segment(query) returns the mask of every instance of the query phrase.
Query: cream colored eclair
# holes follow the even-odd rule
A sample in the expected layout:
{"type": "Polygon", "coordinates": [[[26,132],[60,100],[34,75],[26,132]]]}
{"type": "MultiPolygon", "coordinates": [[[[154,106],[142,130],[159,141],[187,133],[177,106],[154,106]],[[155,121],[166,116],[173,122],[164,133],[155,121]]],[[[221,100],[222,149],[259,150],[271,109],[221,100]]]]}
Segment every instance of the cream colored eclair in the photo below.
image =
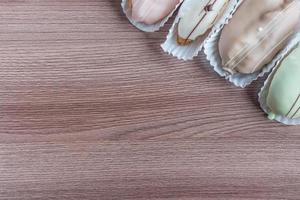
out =
{"type": "Polygon", "coordinates": [[[299,23],[300,15],[300,2],[297,0],[244,0],[227,26],[226,24],[223,30],[222,30],[219,42],[219,51],[224,69],[232,74],[238,73],[249,74],[260,71],[265,65],[272,61],[275,56],[287,43],[290,36],[294,33],[296,28],[299,23]]]}
{"type": "Polygon", "coordinates": [[[137,22],[143,23],[149,25],[151,25],[157,23],[169,15],[176,7],[181,1],[182,0],[128,0],[128,5],[131,10],[132,15],[132,19],[137,22]]]}
{"type": "Polygon", "coordinates": [[[229,0],[201,0],[197,1],[193,1],[191,7],[193,8],[189,12],[185,13],[180,19],[178,25],[178,30],[177,43],[181,45],[187,45],[199,38],[203,37],[204,38],[206,37],[214,24],[222,15],[224,13],[225,9],[228,4],[229,0]]]}

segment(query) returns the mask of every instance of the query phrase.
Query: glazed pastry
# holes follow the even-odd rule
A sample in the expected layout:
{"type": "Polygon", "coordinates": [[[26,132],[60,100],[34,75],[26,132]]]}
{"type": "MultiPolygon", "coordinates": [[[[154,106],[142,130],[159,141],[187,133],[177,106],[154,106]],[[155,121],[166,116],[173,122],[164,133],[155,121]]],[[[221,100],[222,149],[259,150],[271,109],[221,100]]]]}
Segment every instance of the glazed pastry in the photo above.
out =
{"type": "Polygon", "coordinates": [[[182,0],[128,0],[128,4],[130,9],[131,7],[132,18],[134,21],[150,25],[157,23],[169,15],[176,7],[181,1],[182,0]]]}
{"type": "Polygon", "coordinates": [[[266,100],[268,108],[270,111],[268,114],[270,119],[275,119],[277,115],[284,116],[290,119],[295,119],[300,118],[300,47],[296,48],[290,55],[286,57],[278,68],[271,80],[270,85],[267,96],[267,100],[266,100]]]}
{"type": "Polygon", "coordinates": [[[300,1],[294,0],[244,0],[234,15],[229,24],[224,27],[221,34],[219,44],[219,51],[224,69],[232,74],[238,73],[249,74],[260,71],[264,65],[268,64],[281,49],[287,44],[288,40],[295,30],[300,18],[300,1]]]}
{"type": "Polygon", "coordinates": [[[184,16],[180,18],[178,26],[178,30],[177,43],[181,45],[185,45],[189,44],[197,39],[201,37],[205,38],[211,29],[214,24],[222,15],[225,9],[228,4],[229,0],[201,0],[197,1],[193,1],[192,10],[184,14],[184,16]]]}

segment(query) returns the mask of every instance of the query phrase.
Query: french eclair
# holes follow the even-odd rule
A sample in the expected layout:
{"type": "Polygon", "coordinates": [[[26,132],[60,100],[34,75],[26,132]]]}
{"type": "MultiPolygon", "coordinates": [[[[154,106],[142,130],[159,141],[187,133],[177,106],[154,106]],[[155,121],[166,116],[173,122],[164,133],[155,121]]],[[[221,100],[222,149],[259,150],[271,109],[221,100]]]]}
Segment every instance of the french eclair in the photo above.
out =
{"type": "Polygon", "coordinates": [[[182,0],[128,0],[128,6],[131,10],[132,19],[137,22],[143,23],[149,25],[151,25],[157,23],[169,15],[176,7],[181,1],[182,0]]]}
{"type": "Polygon", "coordinates": [[[268,115],[270,119],[274,119],[277,116],[283,116],[289,119],[295,119],[300,118],[300,47],[296,48],[291,54],[286,57],[278,67],[270,81],[270,85],[268,89],[266,102],[268,107],[269,112],[268,115]]]}
{"type": "Polygon", "coordinates": [[[272,61],[272,60],[280,50],[286,46],[290,37],[294,33],[296,28],[299,23],[300,15],[300,1],[296,0],[244,0],[233,16],[229,23],[222,30],[219,42],[219,53],[222,61],[222,65],[225,70],[232,74],[240,73],[243,74],[251,74],[255,72],[261,71],[264,66],[272,61]]]}
{"type": "Polygon", "coordinates": [[[179,19],[178,28],[177,43],[180,45],[187,45],[200,38],[205,38],[208,34],[215,22],[221,17],[224,12],[226,7],[228,4],[229,0],[200,0],[192,2],[195,5],[191,5],[191,9],[187,12],[179,19]]]}

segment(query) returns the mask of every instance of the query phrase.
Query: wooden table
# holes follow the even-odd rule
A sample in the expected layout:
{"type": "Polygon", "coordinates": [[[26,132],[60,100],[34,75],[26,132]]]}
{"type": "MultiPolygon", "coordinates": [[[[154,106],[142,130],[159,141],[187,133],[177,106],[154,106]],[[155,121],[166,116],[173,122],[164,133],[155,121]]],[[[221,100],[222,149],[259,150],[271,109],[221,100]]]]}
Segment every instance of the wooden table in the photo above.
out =
{"type": "Polygon", "coordinates": [[[287,127],[277,123],[268,121],[260,109],[256,100],[261,81],[244,90],[236,88],[215,74],[208,65],[203,54],[193,61],[183,62],[163,53],[159,45],[164,39],[170,24],[159,33],[142,33],[130,25],[120,10],[119,1],[101,0],[4,0],[0,2],[0,67],[0,199],[58,199],[145,200],[150,200],[247,199],[300,199],[300,127],[287,127]]]}

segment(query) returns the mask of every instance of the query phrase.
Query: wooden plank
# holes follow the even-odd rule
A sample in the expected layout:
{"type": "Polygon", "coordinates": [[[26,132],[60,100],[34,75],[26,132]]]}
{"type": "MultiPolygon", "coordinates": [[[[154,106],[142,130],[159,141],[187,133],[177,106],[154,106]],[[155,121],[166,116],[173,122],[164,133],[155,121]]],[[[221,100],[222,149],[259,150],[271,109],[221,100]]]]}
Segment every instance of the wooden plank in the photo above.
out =
{"type": "Polygon", "coordinates": [[[1,166],[0,170],[1,198],[6,199],[135,199],[298,199],[300,182],[299,176],[300,170],[298,156],[300,152],[299,148],[299,140],[293,140],[289,139],[280,141],[267,139],[258,141],[239,139],[222,139],[216,140],[205,139],[200,140],[137,141],[133,142],[128,141],[116,142],[82,141],[67,141],[51,143],[47,142],[38,142],[1,144],[0,149],[1,166]]]}
{"type": "Polygon", "coordinates": [[[299,199],[299,193],[299,127],[288,127],[268,120],[257,104],[257,92],[261,85],[262,79],[245,90],[233,87],[210,69],[203,53],[195,61],[186,62],[180,61],[163,53],[159,46],[163,42],[170,23],[159,33],[144,33],[137,30],[128,22],[120,10],[119,1],[89,0],[26,0],[24,1],[0,1],[0,8],[0,161],[0,199],[167,199],[177,200],[209,199],[299,199]]]}

